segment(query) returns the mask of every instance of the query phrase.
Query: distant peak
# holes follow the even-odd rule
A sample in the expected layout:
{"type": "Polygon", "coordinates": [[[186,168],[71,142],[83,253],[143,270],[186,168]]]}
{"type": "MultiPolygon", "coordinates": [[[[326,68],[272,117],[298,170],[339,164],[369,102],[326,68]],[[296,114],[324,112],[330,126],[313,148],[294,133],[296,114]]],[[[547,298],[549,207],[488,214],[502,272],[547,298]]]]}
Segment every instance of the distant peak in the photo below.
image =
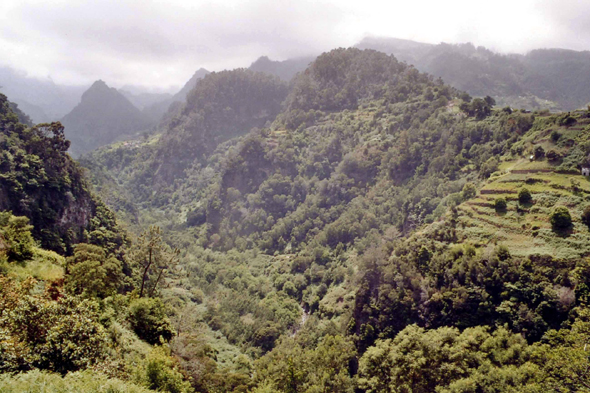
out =
{"type": "Polygon", "coordinates": [[[111,96],[109,97],[121,95],[116,89],[110,87],[102,80],[97,80],[83,93],[82,97],[82,101],[89,99],[91,97],[104,97],[111,96]]]}
{"type": "Polygon", "coordinates": [[[101,86],[108,87],[108,85],[102,80],[100,79],[96,81],[92,84],[92,87],[97,87],[101,86]]]}
{"type": "Polygon", "coordinates": [[[107,91],[111,89],[104,81],[99,79],[93,83],[87,91],[107,91]]]}
{"type": "Polygon", "coordinates": [[[198,78],[202,78],[211,72],[203,68],[199,68],[194,74],[192,78],[190,79],[198,78]]]}

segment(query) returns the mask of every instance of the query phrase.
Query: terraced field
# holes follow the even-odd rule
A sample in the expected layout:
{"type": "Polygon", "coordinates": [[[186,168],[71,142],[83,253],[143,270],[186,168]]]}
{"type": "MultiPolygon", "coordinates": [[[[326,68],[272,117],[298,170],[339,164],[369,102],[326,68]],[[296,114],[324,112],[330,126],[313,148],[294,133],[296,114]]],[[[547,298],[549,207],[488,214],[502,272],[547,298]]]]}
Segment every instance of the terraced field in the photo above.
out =
{"type": "Polygon", "coordinates": [[[543,254],[551,254],[561,258],[576,257],[590,255],[590,232],[587,226],[580,221],[580,217],[585,207],[590,204],[590,180],[582,175],[557,173],[548,165],[538,161],[536,169],[530,168],[529,161],[522,160],[504,163],[509,169],[491,179],[479,192],[476,198],[464,202],[459,207],[460,236],[464,238],[477,239],[478,245],[484,245],[491,242],[508,246],[516,255],[543,254]],[[564,206],[568,208],[573,220],[573,226],[570,231],[558,232],[553,230],[550,221],[550,215],[556,206],[564,206]],[[523,205],[518,202],[518,191],[525,187],[531,192],[533,199],[530,204],[523,205]],[[499,197],[507,200],[507,211],[497,212],[494,207],[494,201],[499,197]]]}
{"type": "Polygon", "coordinates": [[[574,258],[590,256],[590,230],[581,220],[582,211],[590,204],[590,178],[582,176],[579,171],[572,168],[566,170],[560,165],[562,160],[551,163],[545,158],[530,161],[529,156],[540,145],[545,151],[554,150],[565,159],[577,145],[587,144],[590,137],[589,119],[582,117],[574,127],[546,127],[540,130],[533,130],[523,137],[521,144],[523,152],[519,158],[505,157],[498,170],[482,187],[475,198],[466,201],[458,206],[459,216],[459,239],[468,239],[477,246],[483,246],[490,243],[507,245],[514,255],[549,254],[559,258],[574,258]],[[573,225],[568,231],[557,231],[553,229],[550,220],[550,215],[558,205],[567,207],[572,217],[573,225]],[[522,188],[526,188],[532,193],[532,200],[530,204],[523,205],[518,202],[518,193],[522,188]],[[494,209],[494,201],[498,198],[504,198],[507,203],[507,210],[499,212],[494,209]],[[559,142],[551,139],[548,135],[557,130],[560,134],[559,142]]]}

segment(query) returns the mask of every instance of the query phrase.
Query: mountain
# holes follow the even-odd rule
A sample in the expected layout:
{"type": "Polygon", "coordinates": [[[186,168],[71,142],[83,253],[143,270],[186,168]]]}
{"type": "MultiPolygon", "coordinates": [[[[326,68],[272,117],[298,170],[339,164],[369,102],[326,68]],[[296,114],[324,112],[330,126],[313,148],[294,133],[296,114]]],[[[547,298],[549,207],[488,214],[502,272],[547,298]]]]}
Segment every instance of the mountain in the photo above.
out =
{"type": "MultiPolygon", "coordinates": [[[[590,213],[587,198],[590,187],[578,168],[588,166],[590,115],[587,110],[555,114],[494,107],[493,97],[475,98],[382,52],[349,48],[325,52],[293,80],[275,119],[249,131],[235,124],[253,124],[259,107],[235,117],[252,88],[266,86],[259,92],[275,92],[275,85],[241,70],[210,74],[190,93],[185,109],[162,135],[136,141],[133,148],[117,143],[94,152],[86,158],[114,193],[118,184],[130,197],[148,223],[160,222],[174,245],[184,250],[182,274],[176,291],[202,289],[202,322],[254,359],[254,379],[250,368],[234,364],[234,377],[221,391],[241,391],[248,382],[262,391],[418,391],[422,392],[579,390],[589,379],[579,375],[589,364],[584,351],[588,324],[590,213]]],[[[178,340],[173,352],[197,389],[218,385],[191,363],[193,357],[203,361],[202,353],[185,346],[208,331],[203,328],[178,340]]],[[[227,351],[226,343],[214,347],[227,351]]]]}
{"type": "Polygon", "coordinates": [[[0,67],[0,92],[10,97],[12,101],[18,104],[24,111],[30,115],[34,123],[38,123],[50,121],[57,121],[74,108],[79,103],[81,95],[88,88],[85,86],[73,86],[57,85],[50,79],[42,80],[35,78],[29,77],[9,67],[0,67]]]}
{"type": "MultiPolygon", "coordinates": [[[[590,184],[584,174],[590,166],[590,111],[582,110],[558,113],[497,108],[493,97],[476,98],[385,53],[342,47],[320,55],[288,84],[273,76],[242,69],[209,74],[199,81],[182,104],[150,134],[98,148],[81,159],[100,193],[111,194],[107,200],[135,234],[133,243],[112,256],[108,226],[94,219],[78,245],[67,259],[35,248],[22,219],[0,212],[0,312],[0,341],[0,391],[26,391],[37,385],[107,386],[112,390],[138,391],[133,382],[158,391],[181,392],[493,392],[583,391],[590,383],[588,355],[590,308],[590,184]],[[33,259],[15,260],[32,249],[33,259]],[[35,275],[43,282],[37,285],[27,278],[35,275]]],[[[0,162],[0,180],[9,182],[16,197],[3,198],[18,206],[27,201],[37,176],[51,170],[54,150],[70,164],[62,128],[38,130],[15,124],[17,114],[10,113],[0,142],[27,141],[3,155],[12,167],[0,162]]],[[[47,192],[71,192],[65,176],[46,182],[47,192]]],[[[407,51],[421,50],[405,42],[407,51]]]]}
{"type": "Polygon", "coordinates": [[[146,118],[130,101],[114,88],[109,88],[104,81],[98,80],[82,96],[81,102],[68,114],[61,120],[66,130],[66,136],[71,142],[71,154],[76,156],[112,142],[118,138],[140,131],[145,130],[151,125],[146,118]]]}
{"type": "Polygon", "coordinates": [[[210,73],[209,71],[203,68],[199,68],[193,75],[185,84],[179,92],[174,95],[172,101],[176,101],[183,102],[185,101],[189,93],[196,85],[198,81],[202,79],[210,73]]]}
{"type": "Polygon", "coordinates": [[[471,43],[454,45],[442,43],[435,45],[393,38],[364,38],[356,47],[374,49],[393,54],[402,60],[414,65],[420,70],[441,78],[448,83],[475,96],[491,95],[496,98],[499,104],[532,109],[572,110],[584,107],[590,102],[590,96],[587,89],[590,83],[590,69],[586,66],[590,53],[558,49],[538,49],[524,55],[516,54],[499,54],[482,47],[476,47],[471,43]]]}
{"type": "Polygon", "coordinates": [[[143,175],[147,177],[154,187],[170,186],[186,176],[185,170],[202,161],[215,150],[218,145],[230,139],[248,133],[252,128],[263,127],[274,119],[281,108],[281,104],[287,94],[287,86],[274,77],[242,69],[209,74],[198,82],[188,95],[185,103],[169,122],[164,122],[166,128],[156,144],[152,146],[154,156],[142,164],[151,168],[143,175]]]}
{"type": "Polygon", "coordinates": [[[276,76],[283,80],[288,82],[298,73],[304,71],[315,58],[315,56],[303,57],[301,58],[289,59],[282,61],[275,61],[271,60],[266,56],[262,56],[250,65],[249,69],[256,72],[261,72],[276,76]]]}
{"type": "Polygon", "coordinates": [[[150,93],[146,92],[134,93],[128,90],[122,88],[117,90],[126,98],[137,108],[141,110],[147,107],[170,99],[172,95],[168,93],[150,93]]]}
{"type": "Polygon", "coordinates": [[[195,87],[198,81],[211,73],[203,68],[199,68],[193,75],[177,93],[170,97],[142,108],[143,113],[148,116],[153,120],[159,122],[163,117],[170,110],[172,105],[176,103],[185,103],[188,93],[195,87]]]}

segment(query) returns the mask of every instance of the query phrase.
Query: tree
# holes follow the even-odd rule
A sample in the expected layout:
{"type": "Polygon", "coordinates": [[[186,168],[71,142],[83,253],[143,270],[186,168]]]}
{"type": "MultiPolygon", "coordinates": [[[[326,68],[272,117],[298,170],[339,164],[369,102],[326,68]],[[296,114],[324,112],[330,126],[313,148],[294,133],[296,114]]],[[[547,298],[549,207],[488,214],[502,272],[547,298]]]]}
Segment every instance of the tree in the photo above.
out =
{"type": "Polygon", "coordinates": [[[108,337],[104,328],[99,321],[99,306],[95,301],[83,300],[67,295],[60,296],[57,300],[52,300],[48,293],[39,295],[32,293],[37,281],[30,278],[21,283],[0,276],[0,372],[24,371],[36,368],[63,373],[86,368],[105,358],[108,337]]]}
{"type": "Polygon", "coordinates": [[[525,339],[520,335],[511,333],[504,328],[500,328],[491,334],[486,327],[469,328],[460,333],[457,328],[443,327],[433,330],[426,330],[415,325],[409,325],[392,340],[378,340],[375,346],[369,348],[359,361],[359,386],[368,393],[387,392],[464,392],[521,391],[529,384],[534,383],[539,369],[529,362],[530,352],[525,339]]]}
{"type": "Polygon", "coordinates": [[[462,191],[462,196],[463,200],[467,200],[472,198],[475,197],[476,193],[476,188],[474,184],[469,182],[464,185],[462,191]]]}
{"type": "Polygon", "coordinates": [[[535,159],[541,159],[545,157],[545,151],[542,146],[539,145],[535,147],[534,152],[535,159]]]}
{"type": "Polygon", "coordinates": [[[33,248],[35,242],[31,234],[32,227],[29,223],[29,219],[25,217],[14,216],[10,213],[6,212],[0,212],[0,252],[5,253],[9,261],[14,261],[21,262],[33,257],[33,248]]]}
{"type": "Polygon", "coordinates": [[[140,297],[146,296],[151,297],[156,293],[158,285],[161,283],[167,271],[174,267],[178,261],[179,249],[170,250],[168,246],[162,240],[160,228],[157,226],[151,226],[148,230],[144,231],[140,237],[135,248],[134,260],[139,265],[140,275],[140,297]]]}
{"type": "Polygon", "coordinates": [[[555,151],[556,150],[550,149],[546,154],[548,161],[553,162],[559,161],[561,157],[560,154],[555,151]]]}
{"type": "Polygon", "coordinates": [[[584,210],[581,216],[581,219],[583,223],[585,223],[590,229],[590,206],[587,206],[584,210]]]}
{"type": "Polygon", "coordinates": [[[553,227],[555,229],[561,230],[569,228],[572,224],[571,216],[569,210],[565,207],[561,206],[556,208],[551,215],[550,220],[553,227]]]}
{"type": "Polygon", "coordinates": [[[129,307],[129,321],[137,336],[151,344],[158,344],[170,341],[175,334],[175,332],[169,319],[166,314],[165,307],[160,298],[141,298],[133,301],[129,307]]]}
{"type": "Polygon", "coordinates": [[[71,294],[81,295],[85,297],[93,297],[104,298],[111,295],[116,294],[119,287],[122,281],[123,276],[121,263],[114,257],[107,258],[104,249],[98,246],[87,244],[79,244],[75,246],[74,255],[67,259],[66,268],[66,287],[71,294]]]}
{"type": "Polygon", "coordinates": [[[500,197],[501,198],[497,198],[494,202],[494,207],[497,212],[502,212],[506,210],[507,206],[506,200],[505,199],[500,197]]]}
{"type": "Polygon", "coordinates": [[[530,191],[526,188],[524,188],[524,187],[520,189],[518,195],[519,203],[522,204],[526,204],[531,202],[532,198],[530,191]]]}

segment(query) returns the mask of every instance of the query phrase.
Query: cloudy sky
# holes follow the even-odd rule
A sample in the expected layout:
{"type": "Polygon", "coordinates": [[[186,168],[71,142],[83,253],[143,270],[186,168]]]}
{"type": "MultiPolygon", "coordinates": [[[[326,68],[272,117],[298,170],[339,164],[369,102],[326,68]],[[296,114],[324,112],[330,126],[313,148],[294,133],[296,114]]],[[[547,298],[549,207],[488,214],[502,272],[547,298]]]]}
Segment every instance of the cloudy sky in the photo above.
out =
{"type": "Polygon", "coordinates": [[[67,84],[85,84],[101,78],[114,86],[129,84],[164,87],[182,85],[196,69],[203,67],[213,71],[248,66],[262,54],[277,59],[317,54],[335,47],[353,45],[366,36],[386,36],[410,39],[432,43],[447,42],[452,43],[469,41],[502,52],[522,52],[541,47],[560,47],[581,50],[590,50],[590,0],[504,0],[481,1],[473,0],[292,0],[220,0],[214,1],[182,0],[0,0],[0,65],[9,66],[36,77],[51,77],[55,82],[67,84]]]}

